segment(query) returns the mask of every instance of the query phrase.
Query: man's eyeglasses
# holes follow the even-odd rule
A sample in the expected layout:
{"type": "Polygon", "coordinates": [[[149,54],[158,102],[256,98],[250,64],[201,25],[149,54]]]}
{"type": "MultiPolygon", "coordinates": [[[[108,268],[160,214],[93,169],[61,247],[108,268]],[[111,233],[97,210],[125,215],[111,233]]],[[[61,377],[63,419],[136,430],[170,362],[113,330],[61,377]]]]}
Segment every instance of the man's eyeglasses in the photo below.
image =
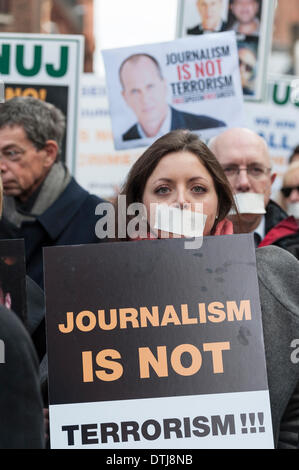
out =
{"type": "MultiPolygon", "coordinates": [[[[18,149],[12,148],[4,148],[0,153],[0,161],[3,160],[7,162],[18,162],[21,158],[26,152],[27,150],[16,148],[18,149]]],[[[34,147],[38,150],[42,149],[45,145],[39,142],[35,142],[37,143],[32,143],[34,147]]]]}
{"type": "Polygon", "coordinates": [[[17,149],[5,149],[1,151],[0,152],[0,160],[4,160],[8,162],[13,162],[18,161],[25,152],[25,150],[17,149]]]}
{"type": "Polygon", "coordinates": [[[246,171],[248,176],[253,178],[256,179],[262,178],[264,175],[268,174],[271,170],[271,168],[267,168],[261,165],[253,164],[246,167],[240,167],[237,165],[229,165],[225,167],[223,167],[224,172],[228,178],[234,178],[241,173],[239,172],[241,171],[246,171]]]}
{"type": "Polygon", "coordinates": [[[293,190],[297,190],[299,193],[299,184],[298,186],[288,187],[284,187],[280,189],[282,190],[280,190],[284,197],[288,198],[291,194],[291,193],[293,190]]]}

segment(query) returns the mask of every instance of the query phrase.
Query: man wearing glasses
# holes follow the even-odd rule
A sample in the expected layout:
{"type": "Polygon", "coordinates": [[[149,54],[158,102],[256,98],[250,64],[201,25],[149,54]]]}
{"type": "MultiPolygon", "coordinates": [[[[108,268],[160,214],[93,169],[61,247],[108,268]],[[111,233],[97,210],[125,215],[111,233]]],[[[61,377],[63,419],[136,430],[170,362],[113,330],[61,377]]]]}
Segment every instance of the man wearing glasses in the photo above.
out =
{"type": "Polygon", "coordinates": [[[64,245],[72,245],[98,242],[95,232],[96,221],[95,208],[102,200],[96,196],[90,194],[79,186],[60,159],[60,152],[65,129],[65,118],[62,112],[53,105],[30,97],[23,98],[19,97],[0,104],[0,167],[4,193],[3,216],[0,223],[0,238],[24,238],[26,255],[27,273],[38,285],[43,286],[43,275],[42,250],[43,246],[64,245]]]}
{"type": "Polygon", "coordinates": [[[209,146],[219,160],[234,191],[237,204],[240,211],[240,219],[235,215],[231,215],[235,233],[255,233],[256,246],[276,245],[289,251],[299,258],[298,247],[299,231],[295,219],[288,216],[284,210],[270,198],[271,194],[271,187],[277,175],[271,171],[270,157],[266,143],[262,138],[251,130],[234,128],[222,133],[211,140],[209,146]]]}

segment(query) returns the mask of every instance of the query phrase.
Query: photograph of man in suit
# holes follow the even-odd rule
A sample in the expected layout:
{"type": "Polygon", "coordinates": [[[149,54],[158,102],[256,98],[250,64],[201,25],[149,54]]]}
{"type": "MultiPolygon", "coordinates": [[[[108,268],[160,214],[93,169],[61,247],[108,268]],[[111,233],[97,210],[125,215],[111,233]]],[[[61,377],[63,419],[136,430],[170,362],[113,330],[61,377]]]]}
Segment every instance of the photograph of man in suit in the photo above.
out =
{"type": "Polygon", "coordinates": [[[167,103],[167,83],[162,74],[161,68],[157,60],[149,54],[134,54],[125,59],[122,63],[119,70],[119,76],[122,89],[122,95],[126,103],[132,110],[136,116],[138,122],[125,132],[122,136],[123,141],[145,138],[159,137],[172,130],[179,129],[200,130],[226,126],[225,122],[203,115],[197,115],[180,111],[174,108],[167,103]]]}
{"type": "Polygon", "coordinates": [[[201,19],[201,23],[193,27],[187,29],[187,35],[196,35],[203,34],[206,32],[221,32],[226,30],[227,24],[222,19],[223,0],[196,0],[196,6],[201,19]]]}

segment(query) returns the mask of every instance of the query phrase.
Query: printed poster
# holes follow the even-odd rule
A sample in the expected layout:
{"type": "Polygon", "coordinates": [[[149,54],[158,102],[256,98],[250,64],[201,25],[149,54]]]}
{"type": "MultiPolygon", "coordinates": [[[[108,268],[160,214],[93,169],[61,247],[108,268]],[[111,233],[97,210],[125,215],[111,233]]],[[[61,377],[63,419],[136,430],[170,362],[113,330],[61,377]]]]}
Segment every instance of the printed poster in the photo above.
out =
{"type": "Polygon", "coordinates": [[[91,193],[105,199],[111,199],[116,196],[124,182],[131,167],[143,152],[145,148],[121,150],[118,151],[114,148],[108,100],[104,78],[94,74],[84,73],[81,78],[80,101],[79,138],[78,157],[76,168],[76,179],[78,183],[91,193]]]}
{"type": "Polygon", "coordinates": [[[16,33],[0,33],[0,42],[1,57],[0,66],[0,79],[4,82],[5,92],[5,100],[18,96],[29,96],[50,102],[60,109],[66,117],[66,130],[64,140],[62,145],[61,160],[66,163],[70,171],[74,173],[76,160],[78,132],[80,78],[83,71],[83,53],[84,37],[79,35],[51,35],[16,33]]]}
{"type": "Polygon", "coordinates": [[[243,123],[243,97],[240,80],[236,39],[233,31],[203,36],[199,40],[193,37],[180,39],[169,42],[113,49],[103,51],[114,143],[116,149],[132,148],[150,145],[159,137],[174,129],[185,128],[195,132],[205,141],[226,129],[243,123]]]}
{"type": "Polygon", "coordinates": [[[253,237],[247,234],[218,237],[205,237],[201,250],[185,249],[184,240],[179,239],[113,243],[67,247],[44,248],[45,266],[46,318],[48,351],[50,438],[52,448],[87,449],[162,449],[273,448],[273,439],[260,306],[253,237]]]}
{"type": "Polygon", "coordinates": [[[266,92],[266,81],[268,66],[268,57],[271,51],[273,22],[274,18],[275,4],[272,0],[179,0],[177,16],[177,37],[192,36],[201,37],[208,34],[225,31],[232,31],[236,34],[241,82],[245,101],[258,101],[263,100],[266,92]]]}
{"type": "Polygon", "coordinates": [[[245,103],[246,126],[262,136],[266,140],[270,154],[273,171],[277,176],[272,186],[272,198],[278,201],[279,192],[282,185],[282,178],[288,166],[290,156],[295,148],[299,143],[299,96],[298,92],[299,88],[299,84],[298,80],[291,77],[276,75],[270,75],[268,79],[266,99],[264,103],[245,103]]]}

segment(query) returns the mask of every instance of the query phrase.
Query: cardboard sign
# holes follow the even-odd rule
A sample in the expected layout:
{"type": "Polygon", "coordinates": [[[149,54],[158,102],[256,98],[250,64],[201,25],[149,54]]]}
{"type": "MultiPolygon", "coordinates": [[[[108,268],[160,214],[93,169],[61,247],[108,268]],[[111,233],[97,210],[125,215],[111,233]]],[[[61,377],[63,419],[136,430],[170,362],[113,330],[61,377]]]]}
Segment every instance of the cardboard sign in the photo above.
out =
{"type": "Polygon", "coordinates": [[[82,75],[81,81],[80,104],[79,137],[79,145],[78,160],[76,166],[76,178],[79,184],[92,193],[106,199],[114,197],[119,191],[132,165],[145,149],[130,149],[123,151],[117,151],[114,149],[110,115],[109,114],[109,106],[105,83],[104,79],[94,74],[87,73],[82,75]]]}
{"type": "Polygon", "coordinates": [[[162,43],[107,50],[103,51],[114,141],[115,149],[146,146],[151,144],[159,137],[174,129],[182,128],[197,132],[203,140],[222,132],[225,128],[240,125],[243,121],[243,98],[238,67],[238,56],[235,32],[224,32],[197,38],[193,37],[162,43]]]}
{"type": "Polygon", "coordinates": [[[277,176],[272,186],[271,198],[277,199],[282,183],[282,179],[284,174],[287,169],[290,155],[299,142],[299,123],[298,118],[299,112],[298,108],[299,104],[299,82],[293,77],[284,77],[277,75],[272,75],[268,78],[267,91],[267,97],[265,103],[245,103],[246,122],[246,126],[262,136],[266,140],[270,154],[273,171],[277,176]]]}
{"type": "Polygon", "coordinates": [[[7,308],[12,310],[22,321],[27,326],[27,307],[26,284],[25,250],[24,245],[24,240],[20,239],[14,240],[0,240],[0,303],[7,308]]]}
{"type": "Polygon", "coordinates": [[[118,448],[273,448],[273,440],[258,288],[253,239],[251,235],[205,237],[201,250],[186,250],[182,239],[113,243],[68,247],[44,248],[45,266],[46,315],[48,348],[50,434],[51,448],[118,448]]]}
{"type": "Polygon", "coordinates": [[[62,150],[62,161],[66,162],[71,172],[74,172],[76,159],[78,132],[78,110],[80,86],[80,77],[83,71],[83,36],[77,35],[52,35],[30,34],[0,33],[1,54],[0,67],[0,78],[5,84],[5,99],[7,100],[16,96],[31,96],[52,103],[66,115],[67,121],[66,133],[62,150]]]}
{"type": "Polygon", "coordinates": [[[271,50],[272,38],[272,28],[274,16],[275,2],[268,0],[228,0],[216,0],[212,1],[198,0],[179,0],[177,16],[177,37],[190,36],[198,36],[223,31],[235,31],[237,40],[240,72],[244,101],[259,101],[264,98],[266,91],[266,85],[268,58],[271,50]]]}

